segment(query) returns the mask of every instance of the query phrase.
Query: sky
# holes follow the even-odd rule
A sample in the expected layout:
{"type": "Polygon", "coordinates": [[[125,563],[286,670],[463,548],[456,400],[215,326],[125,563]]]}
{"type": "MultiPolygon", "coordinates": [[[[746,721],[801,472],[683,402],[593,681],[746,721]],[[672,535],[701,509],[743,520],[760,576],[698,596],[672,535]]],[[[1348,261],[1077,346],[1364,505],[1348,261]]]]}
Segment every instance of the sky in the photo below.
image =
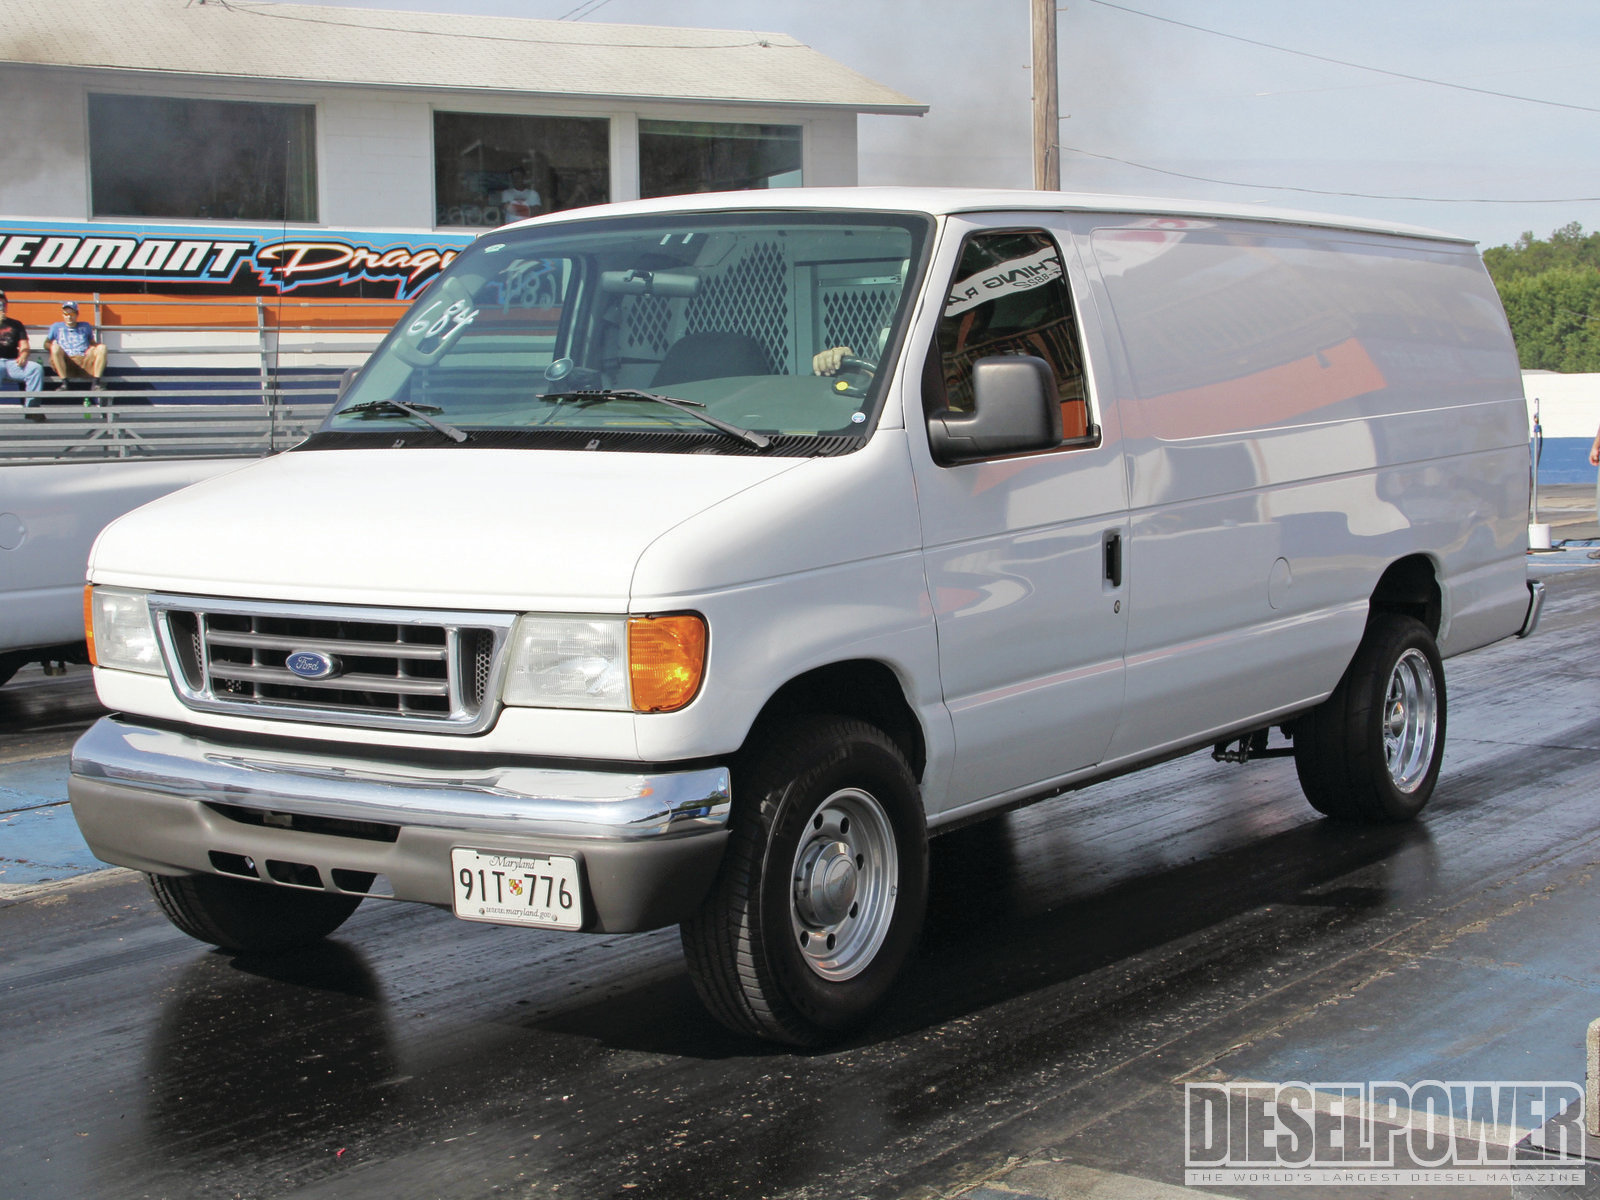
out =
{"type": "MultiPolygon", "coordinates": [[[[1057,11],[1063,190],[1188,198],[1367,217],[1440,229],[1493,247],[1579,221],[1587,232],[1600,228],[1600,0],[1063,0],[1057,11]]],[[[859,177],[862,184],[940,184],[1026,188],[1032,186],[1030,0],[319,0],[330,6],[782,32],[931,107],[924,117],[859,117],[859,177]]]]}

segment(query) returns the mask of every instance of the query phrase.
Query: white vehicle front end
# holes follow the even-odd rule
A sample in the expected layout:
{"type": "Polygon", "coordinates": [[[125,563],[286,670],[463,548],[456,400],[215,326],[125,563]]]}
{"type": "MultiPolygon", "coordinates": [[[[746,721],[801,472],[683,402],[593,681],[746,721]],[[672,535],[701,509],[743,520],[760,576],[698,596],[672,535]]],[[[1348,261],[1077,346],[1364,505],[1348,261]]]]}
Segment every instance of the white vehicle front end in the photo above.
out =
{"type": "MultiPolygon", "coordinates": [[[[450,907],[463,918],[614,933],[684,921],[698,909],[719,868],[731,810],[730,763],[777,684],[837,659],[841,643],[926,681],[938,678],[898,411],[868,440],[885,386],[840,392],[808,369],[811,348],[797,342],[781,375],[662,384],[696,409],[720,390],[779,399],[750,445],[674,408],[559,388],[583,336],[571,328],[583,303],[620,319],[644,286],[612,269],[607,245],[512,261],[520,243],[478,246],[481,271],[402,323],[319,435],[303,448],[157,502],[108,528],[95,547],[86,602],[101,700],[115,711],[81,739],[73,759],[73,810],[96,855],[164,879],[209,874],[336,896],[380,895],[450,907]],[[442,435],[387,398],[399,395],[445,417],[472,441],[442,435]],[[556,292],[529,293],[526,279],[555,263],[556,292]],[[565,312],[566,329],[546,328],[552,306],[565,312]],[[507,394],[537,392],[508,413],[507,394]]],[[[896,218],[892,228],[850,229],[855,245],[875,236],[893,251],[870,268],[885,320],[898,310],[918,218],[896,218]]],[[[662,271],[660,288],[682,302],[701,284],[662,271]]],[[[739,254],[747,234],[703,233],[739,254]]],[[[825,247],[831,225],[794,233],[825,247]]]]}
{"type": "Polygon", "coordinates": [[[536,911],[520,922],[616,932],[676,922],[695,910],[716,870],[730,809],[728,760],[773,687],[835,654],[840,634],[936,677],[927,621],[903,617],[921,584],[912,518],[860,522],[860,536],[815,546],[807,581],[760,576],[795,551],[808,528],[861,511],[892,512],[882,458],[901,454],[893,433],[873,453],[813,462],[677,456],[650,460],[651,498],[631,493],[625,468],[641,460],[555,453],[413,451],[405,512],[376,511],[368,498],[394,483],[386,452],[346,452],[339,473],[313,471],[321,455],[289,455],[168,499],[104,535],[95,553],[91,609],[100,696],[120,715],[100,721],[75,751],[73,803],[87,839],[101,857],[159,875],[198,870],[447,905],[470,917],[479,899],[460,888],[459,850],[550,859],[573,879],[567,912],[536,911]],[[481,512],[517,512],[525,470],[551,485],[531,524],[484,533],[481,512]],[[275,496],[273,518],[243,530],[227,518],[275,496]],[[472,496],[479,520],[462,520],[459,497],[472,496]],[[305,656],[313,677],[296,675],[287,660],[305,656]],[[165,547],[159,573],[150,570],[151,545],[165,547]],[[687,580],[721,578],[721,586],[686,588],[687,580]]]}

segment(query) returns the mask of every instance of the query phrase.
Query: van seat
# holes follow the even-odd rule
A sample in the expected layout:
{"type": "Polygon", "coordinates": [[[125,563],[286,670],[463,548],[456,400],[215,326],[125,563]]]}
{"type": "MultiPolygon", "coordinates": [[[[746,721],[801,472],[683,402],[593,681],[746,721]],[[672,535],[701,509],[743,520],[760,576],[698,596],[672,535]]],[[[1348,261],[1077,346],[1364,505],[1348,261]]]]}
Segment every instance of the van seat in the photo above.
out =
{"type": "Polygon", "coordinates": [[[767,375],[772,373],[767,353],[756,339],[746,334],[727,331],[700,331],[683,336],[669,348],[654,376],[653,386],[743,375],[767,375]]]}

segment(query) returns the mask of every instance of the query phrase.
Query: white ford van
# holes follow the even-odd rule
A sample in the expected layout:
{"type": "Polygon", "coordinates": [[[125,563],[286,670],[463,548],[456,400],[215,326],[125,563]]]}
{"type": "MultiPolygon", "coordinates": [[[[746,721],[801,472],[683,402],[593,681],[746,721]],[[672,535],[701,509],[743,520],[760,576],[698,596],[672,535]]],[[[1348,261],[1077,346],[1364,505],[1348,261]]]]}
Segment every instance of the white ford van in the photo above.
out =
{"type": "Polygon", "coordinates": [[[733,1029],[796,1043],[822,1042],[867,1019],[911,953],[925,909],[929,835],[1200,747],[1246,759],[1280,726],[1311,804],[1333,819],[1394,822],[1416,816],[1435,786],[1447,726],[1443,658],[1534,628],[1541,596],[1524,571],[1529,492],[1526,415],[1516,356],[1495,292],[1472,246],[1441,235],[1333,219],[1078,195],[893,190],[812,190],[677,198],[546,216],[484,235],[435,282],[360,373],[318,433],[292,451],[159,500],[113,523],[96,543],[86,601],[105,717],[76,746],[70,799],[96,855],[146,872],[162,908],[185,933],[235,951],[282,951],[328,935],[370,894],[428,903],[474,921],[607,933],[678,924],[699,995],[733,1029]]]}

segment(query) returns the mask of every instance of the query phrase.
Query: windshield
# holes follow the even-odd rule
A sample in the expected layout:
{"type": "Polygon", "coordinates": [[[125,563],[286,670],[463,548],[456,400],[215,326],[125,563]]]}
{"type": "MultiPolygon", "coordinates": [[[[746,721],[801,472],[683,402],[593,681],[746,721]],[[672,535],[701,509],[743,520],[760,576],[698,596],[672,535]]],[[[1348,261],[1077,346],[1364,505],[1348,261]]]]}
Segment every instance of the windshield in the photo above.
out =
{"type": "Polygon", "coordinates": [[[835,453],[852,448],[871,430],[928,235],[929,219],[895,214],[739,213],[603,219],[499,231],[483,236],[431,285],[394,329],[341,400],[313,442],[350,444],[354,435],[371,434],[382,444],[455,445],[568,445],[591,449],[725,449],[731,453],[835,453]]]}

